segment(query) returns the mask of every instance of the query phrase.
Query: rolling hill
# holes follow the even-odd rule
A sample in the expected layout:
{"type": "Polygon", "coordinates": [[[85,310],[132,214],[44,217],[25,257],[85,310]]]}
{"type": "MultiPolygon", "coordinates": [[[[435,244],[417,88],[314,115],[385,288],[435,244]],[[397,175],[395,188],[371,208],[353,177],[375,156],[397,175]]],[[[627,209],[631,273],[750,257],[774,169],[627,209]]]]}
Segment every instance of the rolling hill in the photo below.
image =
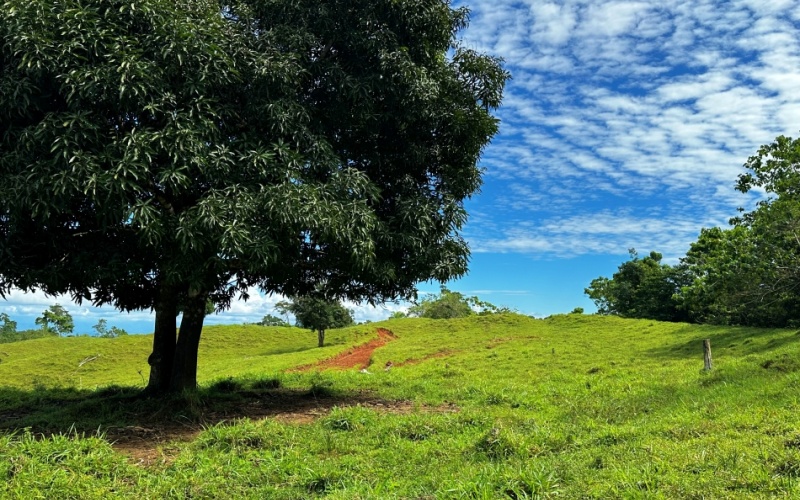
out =
{"type": "Polygon", "coordinates": [[[0,496],[15,498],[501,498],[726,498],[795,497],[800,491],[800,331],[704,326],[572,314],[540,319],[505,313],[454,320],[400,319],[330,331],[326,348],[315,348],[315,334],[300,329],[251,326],[217,326],[204,329],[199,360],[200,391],[167,400],[144,399],[137,394],[146,381],[150,335],[108,339],[79,337],[43,339],[0,345],[0,477],[0,496]],[[702,339],[711,339],[715,369],[703,372],[702,339]]]}

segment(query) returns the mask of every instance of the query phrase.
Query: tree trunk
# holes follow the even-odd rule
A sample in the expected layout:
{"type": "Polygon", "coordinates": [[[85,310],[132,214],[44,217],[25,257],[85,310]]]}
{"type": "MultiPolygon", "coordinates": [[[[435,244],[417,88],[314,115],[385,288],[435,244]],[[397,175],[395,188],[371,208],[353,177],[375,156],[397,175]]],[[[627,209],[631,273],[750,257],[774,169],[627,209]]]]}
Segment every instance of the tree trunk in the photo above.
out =
{"type": "Polygon", "coordinates": [[[163,394],[169,390],[169,386],[176,346],[176,323],[177,305],[174,291],[164,285],[159,292],[159,296],[155,305],[155,326],[152,352],[148,359],[150,367],[150,375],[148,384],[145,392],[149,394],[163,394]]]}
{"type": "Polygon", "coordinates": [[[318,347],[322,347],[324,346],[324,342],[325,332],[323,329],[319,329],[318,332],[318,347]]]}
{"type": "Polygon", "coordinates": [[[169,388],[170,392],[180,392],[186,390],[192,390],[196,389],[198,348],[206,309],[206,298],[204,294],[198,294],[189,298],[183,309],[183,316],[177,341],[169,388]]]}

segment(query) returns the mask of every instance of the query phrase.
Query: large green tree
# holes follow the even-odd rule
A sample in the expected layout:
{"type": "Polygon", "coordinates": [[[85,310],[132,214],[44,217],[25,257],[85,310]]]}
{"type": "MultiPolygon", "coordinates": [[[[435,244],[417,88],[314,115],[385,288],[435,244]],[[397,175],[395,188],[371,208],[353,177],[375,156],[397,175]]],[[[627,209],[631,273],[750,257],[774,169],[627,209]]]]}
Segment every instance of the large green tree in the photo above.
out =
{"type": "Polygon", "coordinates": [[[279,317],[270,314],[266,314],[261,321],[256,324],[263,326],[276,326],[287,327],[291,325],[285,320],[279,317]]]}
{"type": "Polygon", "coordinates": [[[13,320],[5,313],[0,313],[0,337],[12,337],[16,334],[17,330],[17,322],[13,320]]]}
{"type": "Polygon", "coordinates": [[[745,164],[746,171],[739,178],[736,188],[745,193],[754,188],[762,188],[770,197],[759,202],[754,210],[733,219],[731,229],[712,228],[703,230],[682,261],[692,278],[691,284],[683,287],[679,298],[681,309],[685,310],[692,321],[722,324],[734,324],[760,326],[787,326],[800,324],[800,141],[782,135],[770,144],[762,146],[745,164]]]}
{"type": "Polygon", "coordinates": [[[599,314],[611,314],[633,318],[645,318],[666,321],[683,321],[687,319],[685,312],[679,308],[677,295],[691,280],[684,266],[672,266],[662,263],[662,254],[654,251],[641,259],[633,248],[629,250],[631,259],[621,264],[611,278],[601,277],[592,280],[585,292],[596,304],[599,314]]]}
{"type": "Polygon", "coordinates": [[[747,230],[743,228],[738,228],[726,230],[717,227],[702,229],[697,241],[692,243],[688,252],[681,260],[691,274],[691,282],[683,287],[679,298],[680,306],[693,322],[720,324],[739,324],[740,315],[747,312],[743,298],[749,287],[748,283],[752,278],[751,269],[744,264],[749,261],[744,255],[752,255],[747,230]]]}
{"type": "Polygon", "coordinates": [[[747,171],[740,175],[736,188],[744,193],[756,188],[763,189],[770,197],[759,202],[756,209],[732,220],[737,229],[746,231],[749,249],[741,263],[749,270],[751,277],[746,284],[747,307],[758,312],[748,323],[769,326],[783,326],[800,323],[800,140],[780,135],[772,143],[762,146],[744,165],[747,171]]]}
{"type": "Polygon", "coordinates": [[[692,278],[691,282],[683,287],[679,299],[681,309],[688,314],[690,321],[703,323],[766,326],[786,326],[797,314],[797,294],[782,286],[768,251],[759,242],[752,228],[744,226],[736,226],[729,229],[713,228],[703,230],[682,261],[692,278]]]}
{"type": "Polygon", "coordinates": [[[439,294],[431,294],[424,297],[409,308],[408,315],[412,317],[420,317],[434,319],[447,319],[464,317],[475,314],[467,297],[459,292],[452,291],[442,286],[439,294]]]}
{"type": "Polygon", "coordinates": [[[416,282],[429,279],[446,280],[466,272],[468,249],[459,232],[466,218],[463,201],[477,191],[482,177],[476,161],[498,127],[491,111],[499,105],[507,75],[497,59],[461,47],[456,36],[467,25],[467,12],[441,0],[140,0],[6,0],[0,14],[0,288],[41,289],[126,310],[152,308],[156,316],[149,389],[154,392],[192,388],[196,385],[197,351],[208,300],[220,310],[255,285],[265,292],[299,296],[324,288],[329,298],[376,301],[413,297],[416,282]],[[175,334],[178,310],[183,312],[179,334],[175,334]]]}

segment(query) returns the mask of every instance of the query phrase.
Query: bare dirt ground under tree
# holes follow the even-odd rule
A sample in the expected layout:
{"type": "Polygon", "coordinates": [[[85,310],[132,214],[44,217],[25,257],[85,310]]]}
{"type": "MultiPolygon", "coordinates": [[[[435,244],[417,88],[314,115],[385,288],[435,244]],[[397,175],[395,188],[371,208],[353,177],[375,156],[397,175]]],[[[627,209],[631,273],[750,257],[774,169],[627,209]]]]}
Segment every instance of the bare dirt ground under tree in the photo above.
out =
{"type": "Polygon", "coordinates": [[[259,420],[271,418],[284,422],[299,424],[309,423],[328,414],[335,407],[360,406],[387,413],[409,413],[420,410],[441,413],[451,413],[459,410],[455,405],[443,405],[436,407],[422,407],[410,401],[391,401],[372,397],[367,394],[358,394],[342,397],[305,395],[280,391],[256,398],[226,410],[203,413],[198,421],[182,423],[171,421],[156,420],[141,425],[107,429],[106,438],[118,452],[128,456],[134,463],[145,466],[171,461],[179,451],[179,443],[186,443],[195,439],[205,428],[222,423],[244,419],[259,420]]]}
{"type": "MultiPolygon", "coordinates": [[[[444,405],[437,407],[421,407],[409,401],[390,401],[377,398],[367,393],[350,394],[344,397],[309,392],[303,393],[281,389],[276,389],[265,393],[239,393],[246,401],[240,400],[230,406],[201,413],[198,419],[183,423],[157,418],[150,422],[144,421],[140,425],[106,429],[106,438],[116,450],[130,457],[134,463],[146,466],[169,461],[180,451],[174,443],[190,442],[205,428],[221,423],[244,419],[259,420],[267,418],[274,418],[281,421],[300,424],[309,423],[328,414],[333,407],[361,406],[383,412],[408,413],[418,410],[437,412],[454,412],[458,409],[453,405],[444,405]]],[[[369,366],[373,352],[377,349],[396,339],[395,335],[387,329],[377,328],[377,338],[353,347],[338,355],[314,364],[298,367],[296,371],[339,369],[364,369],[369,366]]],[[[422,360],[409,360],[406,364],[413,364],[422,360]]],[[[439,353],[433,357],[443,356],[448,353],[439,353]]]]}

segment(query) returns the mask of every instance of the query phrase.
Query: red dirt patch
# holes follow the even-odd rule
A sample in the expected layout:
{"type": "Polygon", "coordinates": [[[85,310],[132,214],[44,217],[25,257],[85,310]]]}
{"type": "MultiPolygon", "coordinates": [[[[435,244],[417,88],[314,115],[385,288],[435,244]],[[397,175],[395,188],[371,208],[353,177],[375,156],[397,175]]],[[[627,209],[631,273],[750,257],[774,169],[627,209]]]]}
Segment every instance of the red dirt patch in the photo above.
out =
{"type": "Polygon", "coordinates": [[[326,359],[313,364],[301,366],[290,371],[309,371],[315,369],[319,370],[332,369],[338,369],[343,370],[355,368],[360,369],[366,368],[370,363],[373,352],[378,348],[397,338],[391,331],[383,328],[377,328],[378,338],[352,348],[332,358],[326,359]]]}

